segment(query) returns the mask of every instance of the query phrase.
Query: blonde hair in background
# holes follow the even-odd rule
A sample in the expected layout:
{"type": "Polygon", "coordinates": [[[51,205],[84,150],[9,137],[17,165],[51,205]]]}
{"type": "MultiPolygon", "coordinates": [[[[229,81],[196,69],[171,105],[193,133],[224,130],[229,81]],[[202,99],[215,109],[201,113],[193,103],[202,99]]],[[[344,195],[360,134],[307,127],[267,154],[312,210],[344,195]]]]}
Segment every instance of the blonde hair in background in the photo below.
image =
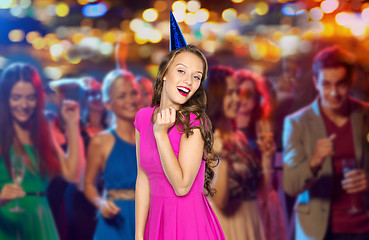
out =
{"type": "Polygon", "coordinates": [[[104,78],[102,86],[102,101],[105,103],[111,100],[111,93],[114,86],[117,80],[121,78],[125,80],[131,80],[135,82],[135,78],[133,74],[131,72],[124,70],[120,69],[116,69],[111,71],[104,77],[104,78]]]}

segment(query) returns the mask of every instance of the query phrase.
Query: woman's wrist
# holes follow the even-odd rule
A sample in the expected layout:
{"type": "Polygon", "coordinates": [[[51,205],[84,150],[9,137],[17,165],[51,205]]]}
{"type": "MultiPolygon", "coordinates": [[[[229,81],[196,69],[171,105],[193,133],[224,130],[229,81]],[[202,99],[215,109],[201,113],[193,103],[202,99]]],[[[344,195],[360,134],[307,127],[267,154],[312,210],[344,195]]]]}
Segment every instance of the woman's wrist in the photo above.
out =
{"type": "Polygon", "coordinates": [[[168,135],[167,131],[154,131],[154,136],[156,140],[157,140],[167,137],[168,135]]]}
{"type": "Polygon", "coordinates": [[[100,198],[98,207],[99,211],[102,211],[103,206],[106,205],[107,201],[106,199],[100,198]]]}

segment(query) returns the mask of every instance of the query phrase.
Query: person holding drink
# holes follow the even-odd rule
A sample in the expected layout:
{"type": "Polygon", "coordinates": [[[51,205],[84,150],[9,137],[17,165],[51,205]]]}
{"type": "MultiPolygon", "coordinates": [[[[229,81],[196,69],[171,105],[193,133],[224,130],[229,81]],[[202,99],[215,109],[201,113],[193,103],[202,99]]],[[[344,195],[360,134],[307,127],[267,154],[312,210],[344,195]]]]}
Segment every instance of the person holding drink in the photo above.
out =
{"type": "Polygon", "coordinates": [[[284,171],[283,182],[285,191],[290,195],[297,196],[296,209],[296,239],[348,239],[352,240],[363,239],[369,239],[369,186],[368,182],[369,170],[369,144],[368,140],[369,110],[368,104],[359,101],[349,96],[349,91],[353,83],[354,75],[354,61],[351,55],[337,46],[332,46],[324,49],[315,56],[313,64],[314,82],[319,95],[315,101],[303,109],[285,119],[283,142],[284,148],[284,171]]]}
{"type": "Polygon", "coordinates": [[[60,239],[58,234],[45,193],[51,178],[61,174],[67,181],[76,183],[83,167],[83,144],[79,134],[79,107],[76,102],[68,100],[64,101],[62,109],[62,115],[66,123],[68,138],[68,156],[63,152],[50,132],[47,122],[44,116],[44,95],[41,80],[36,69],[28,64],[15,63],[5,68],[0,79],[0,201],[0,239],[8,240],[23,239],[39,240],[60,239]]]}

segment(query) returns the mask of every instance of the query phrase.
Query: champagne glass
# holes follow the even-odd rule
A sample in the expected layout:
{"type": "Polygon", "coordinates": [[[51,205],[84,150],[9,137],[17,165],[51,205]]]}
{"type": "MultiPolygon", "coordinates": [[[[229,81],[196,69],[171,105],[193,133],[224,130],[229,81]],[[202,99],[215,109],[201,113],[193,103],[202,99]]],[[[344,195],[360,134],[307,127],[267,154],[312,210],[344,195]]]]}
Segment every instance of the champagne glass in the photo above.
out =
{"type": "MultiPolygon", "coordinates": [[[[345,174],[346,174],[356,169],[357,169],[357,163],[355,158],[345,158],[341,160],[342,164],[342,168],[344,177],[345,179],[345,174]]],[[[351,206],[348,210],[349,213],[353,214],[359,212],[360,210],[356,205],[354,196],[351,194],[349,194],[351,199],[351,206]]]]}
{"type": "MultiPolygon", "coordinates": [[[[23,180],[25,168],[25,165],[23,156],[19,155],[13,155],[11,159],[11,175],[13,180],[16,185],[20,186],[23,180]]],[[[22,212],[25,210],[19,207],[19,200],[17,197],[15,207],[11,208],[10,211],[13,212],[22,212]]]]}

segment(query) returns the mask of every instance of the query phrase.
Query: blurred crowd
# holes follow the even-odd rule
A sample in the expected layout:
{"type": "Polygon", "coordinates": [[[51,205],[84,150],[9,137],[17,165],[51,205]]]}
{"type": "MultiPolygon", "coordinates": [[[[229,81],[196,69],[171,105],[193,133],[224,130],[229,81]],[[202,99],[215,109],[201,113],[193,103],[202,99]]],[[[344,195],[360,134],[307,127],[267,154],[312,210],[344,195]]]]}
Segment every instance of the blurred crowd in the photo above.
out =
{"type": "MultiPolygon", "coordinates": [[[[356,87],[355,81],[363,82],[354,66],[352,56],[337,46],[331,46],[318,52],[310,66],[297,56],[289,56],[284,59],[280,75],[270,78],[245,67],[236,69],[224,63],[210,65],[205,87],[208,102],[207,113],[211,120],[214,133],[214,149],[221,161],[215,168],[214,197],[208,197],[228,240],[337,239],[369,239],[369,189],[368,185],[369,167],[369,127],[367,96],[356,87]],[[355,161],[354,171],[345,171],[345,163],[342,159],[355,161]],[[353,203],[354,212],[350,212],[353,203]]],[[[102,79],[84,75],[52,81],[44,87],[36,69],[27,63],[13,63],[3,70],[0,82],[0,188],[0,239],[104,239],[107,227],[115,230],[109,239],[134,239],[135,218],[134,211],[135,189],[137,170],[134,121],[135,115],[140,108],[151,106],[153,79],[133,75],[128,69],[118,67],[110,72],[102,79]],[[16,184],[13,159],[15,155],[23,155],[26,169],[22,182],[16,184]],[[10,211],[17,205],[24,212],[17,213],[10,211]],[[32,216],[23,213],[34,212],[32,216]]]]}

